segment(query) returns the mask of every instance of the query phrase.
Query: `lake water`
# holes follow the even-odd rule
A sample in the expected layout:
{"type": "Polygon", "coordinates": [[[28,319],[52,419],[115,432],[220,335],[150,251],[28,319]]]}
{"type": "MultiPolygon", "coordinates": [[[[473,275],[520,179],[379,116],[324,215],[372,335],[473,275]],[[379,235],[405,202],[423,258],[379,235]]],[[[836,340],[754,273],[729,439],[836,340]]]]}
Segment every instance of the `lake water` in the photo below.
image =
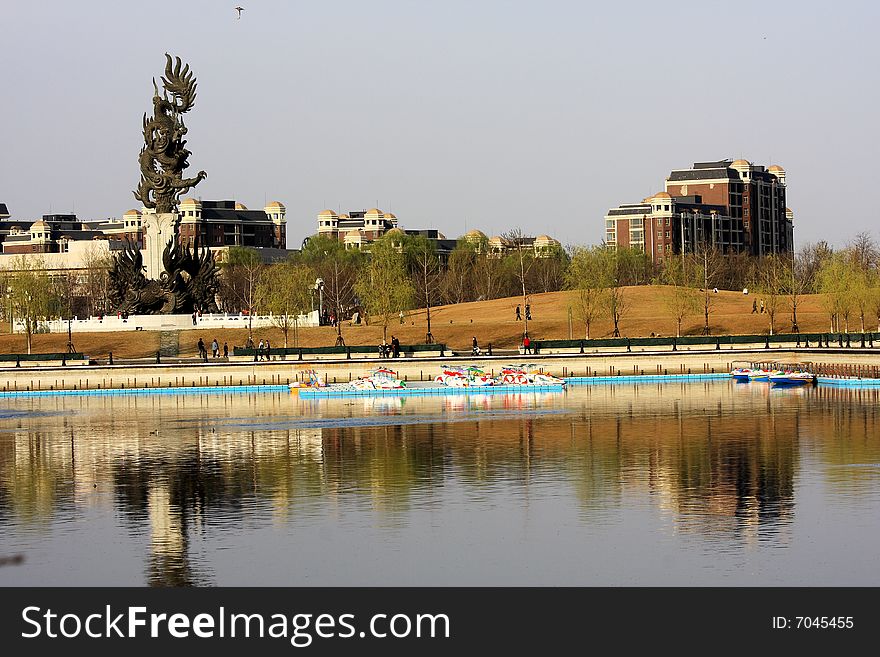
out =
{"type": "Polygon", "coordinates": [[[0,557],[24,554],[24,564],[0,567],[1,585],[880,585],[880,392],[823,388],[771,389],[766,385],[723,382],[595,385],[555,393],[437,398],[302,400],[287,393],[0,399],[0,557]]]}

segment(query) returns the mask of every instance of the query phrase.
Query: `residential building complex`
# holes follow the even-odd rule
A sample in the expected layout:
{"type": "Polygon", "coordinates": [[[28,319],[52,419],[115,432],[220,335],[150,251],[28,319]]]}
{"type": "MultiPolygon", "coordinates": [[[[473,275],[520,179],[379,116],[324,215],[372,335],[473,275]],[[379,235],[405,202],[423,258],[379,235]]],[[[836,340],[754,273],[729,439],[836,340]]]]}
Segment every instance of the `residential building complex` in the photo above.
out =
{"type": "Polygon", "coordinates": [[[665,182],[665,190],[645,199],[640,203],[623,204],[610,210],[605,217],[605,241],[609,245],[642,249],[657,263],[672,255],[694,252],[704,247],[713,248],[726,253],[746,253],[757,256],[793,252],[793,214],[786,206],[786,178],[784,169],[776,164],[767,168],[741,159],[696,163],[689,169],[673,170],[665,182]]]}
{"type": "MultiPolygon", "coordinates": [[[[435,242],[438,254],[444,264],[460,240],[448,239],[436,229],[403,229],[398,226],[398,218],[393,214],[384,212],[376,207],[372,209],[339,214],[329,209],[321,211],[317,216],[318,234],[344,243],[346,247],[367,250],[371,242],[395,231],[407,235],[421,235],[435,242]]],[[[487,237],[481,230],[470,230],[462,239],[470,241],[479,246],[485,244],[488,252],[500,257],[517,248],[510,240],[500,236],[487,237]]],[[[546,235],[535,237],[524,237],[519,240],[521,247],[532,249],[537,257],[547,257],[555,247],[562,247],[558,241],[546,235]]]]}
{"type": "MultiPolygon", "coordinates": [[[[82,221],[73,214],[49,214],[34,222],[11,219],[5,204],[0,204],[0,242],[2,246],[0,268],[6,268],[2,263],[15,255],[34,254],[49,256],[56,254],[70,254],[64,257],[52,257],[44,261],[54,269],[79,269],[85,266],[81,261],[83,254],[97,252],[108,253],[122,248],[123,240],[129,240],[146,249],[144,222],[153,212],[145,208],[128,210],[118,219],[82,221]],[[86,247],[96,242],[108,242],[96,249],[86,247]]],[[[178,238],[181,243],[192,245],[197,234],[201,245],[209,247],[218,260],[223,260],[230,246],[258,247],[268,261],[286,253],[286,208],[281,202],[273,201],[260,210],[249,210],[243,205],[234,201],[202,201],[188,197],[179,204],[178,238]]]]}

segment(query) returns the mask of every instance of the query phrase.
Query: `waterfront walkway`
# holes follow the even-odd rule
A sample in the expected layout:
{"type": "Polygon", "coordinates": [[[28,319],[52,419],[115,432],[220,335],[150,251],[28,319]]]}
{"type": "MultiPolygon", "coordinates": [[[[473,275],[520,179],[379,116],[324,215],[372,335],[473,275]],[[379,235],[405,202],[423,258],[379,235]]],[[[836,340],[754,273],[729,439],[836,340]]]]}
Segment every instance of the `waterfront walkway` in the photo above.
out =
{"type": "Polygon", "coordinates": [[[880,349],[827,349],[744,349],[622,352],[540,355],[511,355],[385,359],[379,358],[263,361],[211,359],[162,363],[148,362],[69,366],[47,365],[0,368],[0,391],[93,390],[144,388],[184,388],[283,385],[308,379],[308,370],[314,370],[329,383],[350,381],[379,366],[392,368],[404,381],[431,381],[445,364],[479,366],[492,375],[508,364],[531,363],[549,373],[562,377],[628,376],[727,373],[734,362],[772,361],[786,363],[848,364],[867,368],[880,366],[880,349]]]}

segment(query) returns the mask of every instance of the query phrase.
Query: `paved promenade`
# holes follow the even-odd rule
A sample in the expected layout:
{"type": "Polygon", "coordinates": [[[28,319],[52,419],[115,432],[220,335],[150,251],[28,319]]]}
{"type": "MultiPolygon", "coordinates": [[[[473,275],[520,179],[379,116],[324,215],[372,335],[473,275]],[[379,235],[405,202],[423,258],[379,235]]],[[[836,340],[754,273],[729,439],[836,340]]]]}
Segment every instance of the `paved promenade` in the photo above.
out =
{"type": "Polygon", "coordinates": [[[540,355],[498,355],[490,357],[470,357],[375,359],[278,360],[255,362],[248,360],[223,360],[165,363],[146,362],[109,365],[72,365],[65,367],[54,365],[7,367],[0,369],[0,391],[154,387],[209,387],[255,385],[280,385],[303,379],[305,371],[313,369],[330,383],[348,381],[363,375],[373,368],[382,366],[391,368],[407,381],[426,381],[434,378],[444,364],[479,366],[493,375],[507,364],[531,363],[556,376],[618,376],[728,372],[733,361],[771,361],[880,366],[880,349],[744,349],[657,351],[540,355]]]}

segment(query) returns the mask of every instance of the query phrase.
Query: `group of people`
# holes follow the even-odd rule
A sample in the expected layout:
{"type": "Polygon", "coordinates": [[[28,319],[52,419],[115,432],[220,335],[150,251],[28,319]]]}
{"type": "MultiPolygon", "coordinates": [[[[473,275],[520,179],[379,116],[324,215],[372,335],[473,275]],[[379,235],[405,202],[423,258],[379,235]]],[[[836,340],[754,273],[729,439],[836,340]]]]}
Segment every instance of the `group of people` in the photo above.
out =
{"type": "MultiPolygon", "coordinates": [[[[201,336],[198,341],[198,345],[199,357],[206,361],[208,358],[207,348],[201,336]]],[[[220,346],[218,341],[215,337],[211,342],[212,358],[219,358],[221,353],[220,346]]],[[[228,346],[227,342],[224,342],[222,348],[222,355],[224,358],[228,358],[228,346]]]]}
{"type": "MultiPolygon", "coordinates": [[[[261,361],[264,360],[271,360],[271,348],[270,341],[261,339],[258,344],[255,350],[255,360],[261,361]]],[[[253,337],[249,336],[246,342],[245,347],[249,349],[254,349],[253,337]]]]}
{"type": "MultiPolygon", "coordinates": [[[[525,319],[531,321],[532,317],[530,308],[530,304],[527,303],[525,306],[525,319]]],[[[515,310],[516,317],[516,321],[522,321],[522,314],[520,305],[518,304],[515,310]]]]}
{"type": "Polygon", "coordinates": [[[380,357],[383,358],[388,358],[390,357],[395,358],[399,357],[400,351],[400,343],[398,338],[392,335],[391,342],[389,345],[384,338],[378,348],[380,357]]]}
{"type": "Polygon", "coordinates": [[[765,303],[763,299],[760,300],[760,312],[758,306],[758,301],[753,299],[753,305],[752,312],[753,314],[757,313],[764,314],[765,312],[765,303]]]}

